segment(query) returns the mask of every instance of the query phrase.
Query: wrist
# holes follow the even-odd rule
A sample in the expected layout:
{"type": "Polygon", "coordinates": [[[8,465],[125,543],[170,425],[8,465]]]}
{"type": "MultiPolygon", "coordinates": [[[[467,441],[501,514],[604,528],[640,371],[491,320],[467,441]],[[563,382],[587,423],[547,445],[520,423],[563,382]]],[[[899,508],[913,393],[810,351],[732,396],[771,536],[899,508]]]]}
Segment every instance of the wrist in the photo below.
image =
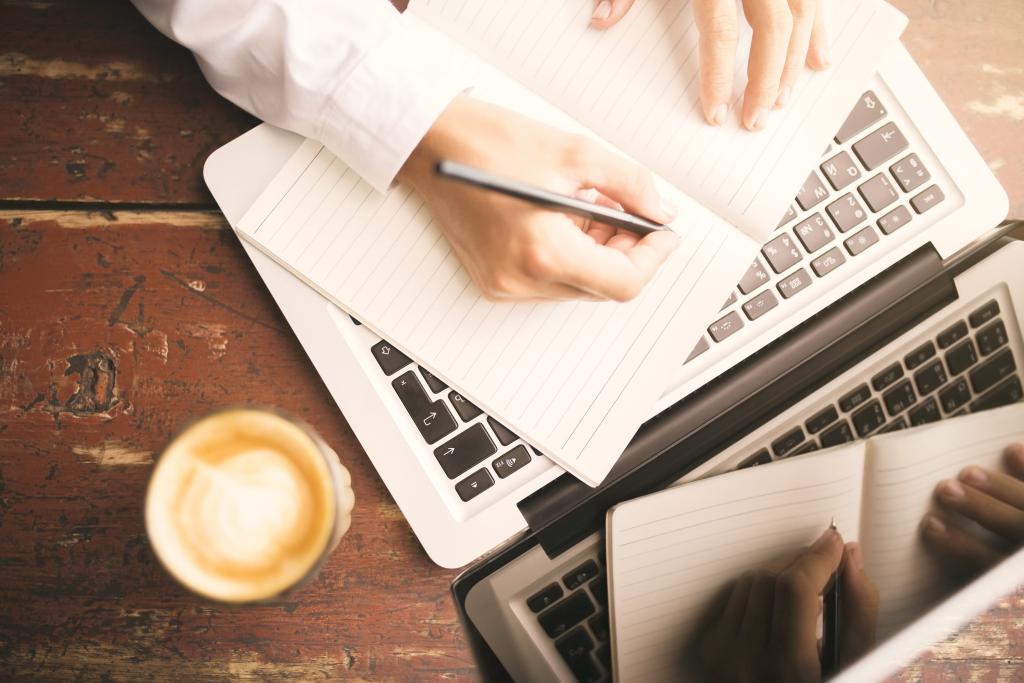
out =
{"type": "Polygon", "coordinates": [[[466,118],[464,112],[472,106],[469,96],[463,93],[456,96],[441,113],[414,149],[396,176],[399,181],[415,188],[421,185],[425,179],[433,175],[437,163],[443,158],[453,156],[452,152],[458,148],[460,141],[465,140],[466,135],[465,126],[466,118]]]}

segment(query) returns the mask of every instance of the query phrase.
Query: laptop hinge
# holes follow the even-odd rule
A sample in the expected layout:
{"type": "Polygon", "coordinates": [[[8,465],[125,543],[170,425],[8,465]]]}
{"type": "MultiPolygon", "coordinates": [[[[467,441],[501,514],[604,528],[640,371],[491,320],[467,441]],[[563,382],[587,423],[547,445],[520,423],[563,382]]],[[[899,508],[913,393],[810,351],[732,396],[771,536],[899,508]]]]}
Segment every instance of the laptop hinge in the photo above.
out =
{"type": "Polygon", "coordinates": [[[937,310],[958,298],[955,285],[934,248],[929,243],[671,408],[653,418],[641,428],[604,482],[592,489],[566,473],[519,503],[519,508],[548,555],[553,557],[603,526],[605,512],[611,505],[663,488],[814,391],[937,310]]]}

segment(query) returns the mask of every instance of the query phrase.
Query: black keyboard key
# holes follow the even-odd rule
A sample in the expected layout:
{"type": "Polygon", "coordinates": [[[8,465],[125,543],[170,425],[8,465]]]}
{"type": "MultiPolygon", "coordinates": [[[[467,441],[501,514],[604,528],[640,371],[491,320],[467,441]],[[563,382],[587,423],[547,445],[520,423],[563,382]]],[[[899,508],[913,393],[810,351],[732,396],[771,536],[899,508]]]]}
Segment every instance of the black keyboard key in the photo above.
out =
{"type": "Polygon", "coordinates": [[[897,431],[904,429],[908,426],[906,420],[902,417],[899,418],[880,428],[877,433],[879,434],[897,431]]]}
{"type": "Polygon", "coordinates": [[[859,186],[858,191],[871,210],[875,212],[879,212],[890,205],[899,198],[899,194],[884,174],[878,174],[859,186]]]}
{"type": "Polygon", "coordinates": [[[796,200],[800,207],[804,210],[808,210],[822,201],[829,195],[829,191],[816,173],[812,171],[799,190],[797,195],[796,200]]]}
{"type": "Polygon", "coordinates": [[[877,374],[872,379],[872,385],[876,391],[881,391],[890,386],[898,380],[904,375],[903,367],[898,363],[893,364],[877,374]]]}
{"type": "Polygon", "coordinates": [[[448,386],[429,371],[420,366],[419,370],[427,385],[433,393],[440,393],[448,388],[448,386]]]}
{"type": "Polygon", "coordinates": [[[749,301],[745,302],[742,307],[745,314],[749,320],[753,321],[760,317],[765,313],[775,308],[778,304],[778,300],[775,294],[770,290],[766,290],[749,301]]]}
{"type": "Polygon", "coordinates": [[[889,235],[911,221],[912,215],[904,206],[899,206],[877,220],[877,224],[884,234],[889,235]]]}
{"type": "Polygon", "coordinates": [[[807,420],[805,424],[807,431],[812,435],[817,433],[838,419],[838,412],[834,406],[830,406],[816,414],[807,420]]]}
{"type": "Polygon", "coordinates": [[[909,412],[908,416],[912,426],[917,426],[941,420],[941,416],[938,405],[934,398],[929,399],[909,412]]]}
{"type": "Polygon", "coordinates": [[[595,653],[596,656],[606,670],[611,671],[611,658],[610,645],[604,645],[597,649],[595,653]]]}
{"type": "Polygon", "coordinates": [[[795,450],[790,453],[787,457],[791,457],[800,455],[815,451],[819,449],[818,445],[812,441],[808,441],[803,444],[795,450]]]}
{"type": "Polygon", "coordinates": [[[707,331],[714,341],[721,342],[743,327],[743,322],[737,312],[732,311],[708,327],[707,331]]]}
{"type": "Polygon", "coordinates": [[[454,391],[449,394],[449,399],[461,419],[465,422],[470,421],[483,413],[480,409],[459,393],[454,391]]]}
{"type": "Polygon", "coordinates": [[[968,317],[971,327],[977,328],[995,318],[998,314],[1000,310],[998,302],[993,299],[988,302],[983,306],[972,312],[968,317]]]}
{"type": "Polygon", "coordinates": [[[499,478],[505,478],[526,465],[531,461],[531,457],[525,446],[519,445],[492,462],[492,466],[499,478]]]}
{"type": "Polygon", "coordinates": [[[976,337],[978,343],[978,347],[982,356],[987,356],[1008,342],[1008,337],[1004,323],[1000,320],[997,321],[978,331],[976,337]]]}
{"type": "Polygon", "coordinates": [[[518,436],[493,418],[488,416],[487,421],[502,445],[508,445],[519,438],[518,436]]]}
{"type": "Polygon", "coordinates": [[[878,400],[874,400],[869,403],[855,412],[852,416],[853,425],[859,437],[863,438],[882,425],[885,421],[885,415],[881,405],[878,400]]]}
{"type": "Polygon", "coordinates": [[[357,326],[361,326],[361,322],[352,316],[350,315],[349,317],[352,323],[357,326]]]}
{"type": "Polygon", "coordinates": [[[400,400],[410,415],[421,434],[428,444],[433,444],[456,429],[457,425],[450,411],[442,400],[431,401],[416,376],[415,372],[410,370],[404,373],[393,380],[392,384],[400,400]]]}
{"type": "Polygon", "coordinates": [[[820,165],[820,169],[835,190],[841,190],[858,179],[861,175],[860,171],[857,165],[847,152],[842,151],[820,165]]]}
{"type": "Polygon", "coordinates": [[[844,233],[858,225],[865,219],[867,215],[857,199],[852,193],[848,193],[826,206],[826,212],[839,230],[844,233]]]}
{"type": "Polygon", "coordinates": [[[808,272],[801,267],[778,282],[777,289],[783,298],[788,299],[804,289],[811,284],[812,280],[808,272]]]}
{"type": "Polygon", "coordinates": [[[966,378],[959,378],[939,392],[939,399],[941,406],[945,412],[952,413],[956,411],[972,399],[966,378]]]}
{"type": "Polygon", "coordinates": [[[877,234],[872,227],[868,226],[858,232],[851,237],[844,241],[844,245],[851,256],[856,256],[863,252],[870,247],[877,243],[879,239],[877,234]]]}
{"type": "Polygon", "coordinates": [[[494,481],[489,472],[485,469],[481,468],[465,479],[456,484],[455,488],[457,493],[464,502],[467,502],[483,491],[489,488],[493,485],[494,481]]]}
{"type": "Polygon", "coordinates": [[[936,360],[914,374],[914,382],[918,390],[919,394],[923,397],[935,391],[947,382],[947,376],[941,361],[936,360]]]}
{"type": "Polygon", "coordinates": [[[1019,377],[1012,377],[970,404],[970,410],[973,412],[990,409],[1007,405],[1020,401],[1024,395],[1019,377]]]}
{"type": "Polygon", "coordinates": [[[890,416],[894,417],[908,408],[915,403],[917,399],[910,381],[904,380],[883,395],[883,399],[890,416]]]}
{"type": "Polygon", "coordinates": [[[749,294],[767,282],[770,277],[759,259],[755,259],[746,272],[738,284],[739,291],[744,294],[749,294]]]}
{"type": "Polygon", "coordinates": [[[839,408],[845,412],[849,412],[869,399],[871,395],[870,390],[866,384],[862,384],[852,391],[840,398],[839,403],[839,408]]]}
{"type": "Polygon", "coordinates": [[[891,166],[889,170],[893,177],[904,192],[910,192],[918,188],[930,179],[930,173],[924,166],[916,154],[912,154],[900,160],[891,166]]]}
{"type": "Polygon", "coordinates": [[[577,591],[572,594],[543,613],[537,619],[549,637],[556,638],[566,632],[571,628],[593,614],[596,610],[590,598],[582,591],[577,591]]]}
{"type": "Polygon", "coordinates": [[[811,264],[812,269],[818,277],[822,277],[842,265],[846,260],[842,253],[838,247],[834,247],[813,260],[811,264]]]}
{"type": "MultiPolygon", "coordinates": [[[[595,599],[600,605],[607,606],[608,602],[607,584],[607,580],[606,576],[600,576],[592,580],[588,585],[591,592],[595,599]]],[[[608,638],[604,638],[601,640],[605,640],[608,638]]]]}
{"type": "Polygon", "coordinates": [[[743,469],[773,462],[771,456],[767,449],[762,449],[745,460],[736,469],[743,469]]]}
{"type": "Polygon", "coordinates": [[[394,348],[389,342],[383,340],[371,346],[371,353],[384,373],[389,376],[400,370],[412,362],[410,358],[400,351],[394,348]]]}
{"type": "Polygon", "coordinates": [[[845,121],[840,128],[834,139],[837,144],[843,144],[858,134],[882,120],[887,114],[886,110],[878,100],[874,92],[869,90],[862,95],[845,121]]]}
{"type": "Polygon", "coordinates": [[[556,583],[551,583],[527,599],[527,605],[535,614],[550,606],[563,596],[562,588],[556,583]]]}
{"type": "Polygon", "coordinates": [[[814,253],[833,240],[834,235],[824,217],[820,213],[817,213],[794,226],[794,232],[808,253],[814,253]]]}
{"type": "Polygon", "coordinates": [[[1016,368],[1012,352],[1007,348],[988,359],[970,371],[969,375],[972,387],[975,393],[981,393],[987,390],[1005,377],[1015,372],[1016,368]]]}
{"type": "Polygon", "coordinates": [[[966,323],[961,321],[940,333],[937,338],[938,344],[940,348],[947,348],[968,335],[968,329],[966,323]]]}
{"type": "Polygon", "coordinates": [[[874,170],[907,148],[908,142],[896,125],[890,122],[862,139],[853,145],[853,151],[863,164],[867,170],[874,170]]]}
{"type": "Polygon", "coordinates": [[[855,438],[847,421],[843,420],[842,422],[822,432],[820,437],[821,447],[827,448],[855,440],[855,438]]]}
{"type": "Polygon", "coordinates": [[[482,425],[477,423],[434,449],[434,455],[449,479],[455,479],[472,467],[496,452],[496,447],[482,425]]]}
{"type": "Polygon", "coordinates": [[[978,358],[972,341],[969,339],[946,352],[945,357],[947,366],[951,375],[958,375],[966,370],[977,362],[978,358]]]}
{"type": "Polygon", "coordinates": [[[766,243],[762,249],[762,253],[775,273],[782,273],[800,261],[802,256],[789,233],[785,233],[766,243]]]}
{"type": "Polygon", "coordinates": [[[771,443],[771,447],[776,457],[780,457],[792,450],[802,442],[805,438],[803,431],[800,427],[796,427],[771,443]]]}
{"type": "Polygon", "coordinates": [[[702,335],[700,339],[684,362],[684,364],[689,362],[710,348],[707,338],[702,335]]]}
{"type": "Polygon", "coordinates": [[[590,654],[594,647],[593,640],[581,626],[575,629],[555,642],[555,646],[579,683],[597,683],[602,676],[590,654]]]}
{"type": "Polygon", "coordinates": [[[946,198],[943,192],[937,185],[933,185],[911,199],[911,205],[918,214],[922,214],[942,202],[946,198]]]}
{"type": "Polygon", "coordinates": [[[908,369],[912,370],[921,365],[928,360],[935,356],[936,352],[934,344],[929,341],[915,349],[905,356],[904,361],[908,369]]]}
{"type": "Polygon", "coordinates": [[[573,590],[597,576],[599,572],[596,562],[592,560],[588,560],[564,575],[563,580],[566,586],[569,590],[573,590]]]}
{"type": "Polygon", "coordinates": [[[607,642],[609,639],[609,622],[607,612],[602,611],[592,617],[587,621],[596,640],[600,642],[607,642]]]}

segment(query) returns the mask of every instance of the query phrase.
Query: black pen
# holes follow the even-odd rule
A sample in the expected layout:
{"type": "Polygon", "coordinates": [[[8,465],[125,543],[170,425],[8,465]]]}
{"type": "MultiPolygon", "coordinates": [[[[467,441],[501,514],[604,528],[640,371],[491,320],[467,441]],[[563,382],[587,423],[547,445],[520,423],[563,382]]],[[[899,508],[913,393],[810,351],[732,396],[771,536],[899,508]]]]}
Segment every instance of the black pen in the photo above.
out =
{"type": "MultiPolygon", "coordinates": [[[[821,653],[821,679],[825,680],[838,672],[840,661],[839,625],[841,617],[840,613],[842,564],[830,578],[823,593],[823,631],[821,653]]],[[[829,527],[832,531],[837,529],[833,516],[829,527]]]]}
{"type": "Polygon", "coordinates": [[[442,160],[437,163],[435,172],[444,177],[496,192],[541,206],[580,216],[615,227],[625,229],[642,236],[654,232],[667,229],[662,225],[633,214],[565,195],[560,194],[492,174],[486,171],[448,160],[442,160]]]}

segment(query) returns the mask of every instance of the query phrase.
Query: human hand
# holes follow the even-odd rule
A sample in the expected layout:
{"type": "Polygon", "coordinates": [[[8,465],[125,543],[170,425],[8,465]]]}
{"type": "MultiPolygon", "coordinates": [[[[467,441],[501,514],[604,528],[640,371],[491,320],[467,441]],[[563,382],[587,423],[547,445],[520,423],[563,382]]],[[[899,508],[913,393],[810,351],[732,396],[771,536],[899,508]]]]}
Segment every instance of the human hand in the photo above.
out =
{"type": "MultiPolygon", "coordinates": [[[[822,0],[742,0],[744,13],[753,33],[747,71],[748,81],[744,95],[742,118],[743,125],[751,131],[765,127],[770,109],[784,107],[804,64],[815,70],[823,70],[829,66],[828,45],[824,23],[822,0]]],[[[705,119],[713,126],[725,123],[732,99],[735,54],[739,30],[735,0],[693,0],[693,10],[699,33],[701,97],[705,119]]],[[[612,26],[626,14],[636,0],[598,0],[591,24],[600,29],[612,26]]]]}
{"type": "Polygon", "coordinates": [[[971,572],[984,570],[1006,557],[1010,550],[1024,544],[1024,444],[1013,444],[1004,450],[1004,460],[1008,474],[1001,473],[974,466],[963,469],[955,480],[945,480],[936,485],[935,496],[942,509],[956,513],[990,531],[996,535],[985,540],[948,522],[939,514],[927,513],[921,522],[922,536],[932,548],[955,561],[961,569],[971,572]]]}
{"type": "Polygon", "coordinates": [[[452,102],[417,147],[399,174],[399,180],[412,186],[423,197],[469,275],[488,299],[569,299],[578,298],[628,300],[636,296],[679,242],[672,231],[653,232],[642,239],[629,231],[617,229],[441,178],[434,171],[440,158],[452,159],[566,195],[575,195],[616,208],[622,208],[662,224],[673,220],[676,209],[659,195],[650,172],[586,138],[560,131],[499,107],[462,95],[452,102]]]}
{"type": "Polygon", "coordinates": [[[700,660],[709,679],[719,681],[819,681],[821,677],[817,631],[821,595],[831,576],[842,563],[841,643],[840,650],[843,665],[853,662],[874,644],[879,594],[864,572],[860,546],[854,542],[845,546],[839,533],[830,528],[812,545],[787,564],[778,565],[745,575],[738,580],[711,619],[698,646],[700,660]]]}

